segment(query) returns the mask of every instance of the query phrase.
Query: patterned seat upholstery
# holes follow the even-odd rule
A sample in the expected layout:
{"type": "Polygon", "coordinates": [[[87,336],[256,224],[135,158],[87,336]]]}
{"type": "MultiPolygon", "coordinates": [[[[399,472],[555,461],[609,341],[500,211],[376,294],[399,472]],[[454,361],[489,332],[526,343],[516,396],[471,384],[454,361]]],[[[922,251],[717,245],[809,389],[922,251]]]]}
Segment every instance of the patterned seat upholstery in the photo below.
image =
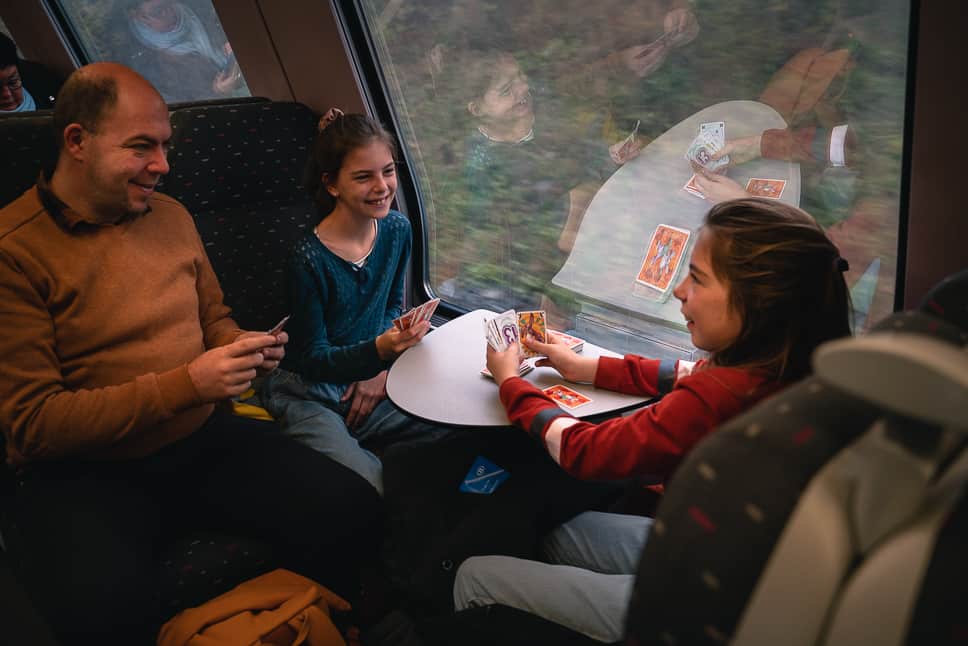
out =
{"type": "Polygon", "coordinates": [[[903,312],[888,318],[867,336],[823,345],[814,358],[817,374],[753,408],[714,433],[686,459],[671,482],[641,560],[628,617],[629,644],[888,644],[953,643],[965,635],[959,582],[968,574],[968,562],[963,547],[968,527],[968,458],[964,402],[968,400],[967,330],[922,312],[903,312]]]}
{"type": "Polygon", "coordinates": [[[318,120],[306,106],[295,103],[266,102],[231,105],[205,105],[176,109],[172,114],[173,135],[170,156],[171,169],[160,190],[181,201],[193,215],[236,322],[246,329],[268,329],[285,314],[283,263],[293,242],[316,223],[317,217],[314,206],[300,183],[318,120]]]}

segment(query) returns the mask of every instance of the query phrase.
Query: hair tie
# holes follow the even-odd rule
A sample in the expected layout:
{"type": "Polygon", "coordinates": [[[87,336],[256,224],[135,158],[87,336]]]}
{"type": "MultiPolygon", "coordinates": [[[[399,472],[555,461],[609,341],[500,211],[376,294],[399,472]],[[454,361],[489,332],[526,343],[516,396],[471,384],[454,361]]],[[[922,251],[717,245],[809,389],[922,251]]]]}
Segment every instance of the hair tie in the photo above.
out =
{"type": "Polygon", "coordinates": [[[833,262],[833,268],[842,273],[849,271],[849,264],[847,260],[841,256],[837,256],[833,262]]]}
{"type": "Polygon", "coordinates": [[[320,118],[317,126],[318,132],[321,132],[338,118],[344,115],[343,111],[341,109],[333,107],[331,108],[320,118]]]}

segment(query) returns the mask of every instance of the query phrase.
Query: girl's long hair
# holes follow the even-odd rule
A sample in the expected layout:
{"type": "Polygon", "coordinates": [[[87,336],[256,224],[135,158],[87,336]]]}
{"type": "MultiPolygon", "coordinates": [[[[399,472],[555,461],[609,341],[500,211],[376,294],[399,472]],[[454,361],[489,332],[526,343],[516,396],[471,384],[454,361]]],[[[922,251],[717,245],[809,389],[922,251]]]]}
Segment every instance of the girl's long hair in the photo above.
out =
{"type": "Polygon", "coordinates": [[[822,342],[850,335],[850,299],[844,276],[847,266],[836,247],[810,215],[800,209],[781,202],[762,198],[750,198],[723,202],[713,207],[705,218],[704,229],[710,233],[712,269],[728,286],[731,305],[742,319],[741,333],[731,345],[713,354],[712,364],[744,367],[763,371],[781,381],[794,381],[810,373],[810,355],[822,342]]]}

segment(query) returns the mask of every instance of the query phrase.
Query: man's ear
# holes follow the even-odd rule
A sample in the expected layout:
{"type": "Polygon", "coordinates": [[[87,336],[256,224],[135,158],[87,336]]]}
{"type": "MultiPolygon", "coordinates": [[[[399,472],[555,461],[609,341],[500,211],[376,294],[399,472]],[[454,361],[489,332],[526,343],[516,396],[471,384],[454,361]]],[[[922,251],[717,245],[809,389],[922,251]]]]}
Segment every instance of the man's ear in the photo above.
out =
{"type": "Polygon", "coordinates": [[[63,149],[70,155],[76,159],[81,159],[84,155],[87,145],[88,133],[79,123],[71,123],[63,130],[63,149]]]}
{"type": "Polygon", "coordinates": [[[480,117],[481,115],[480,109],[478,105],[475,101],[470,101],[467,105],[467,109],[470,114],[476,117],[480,117]]]}

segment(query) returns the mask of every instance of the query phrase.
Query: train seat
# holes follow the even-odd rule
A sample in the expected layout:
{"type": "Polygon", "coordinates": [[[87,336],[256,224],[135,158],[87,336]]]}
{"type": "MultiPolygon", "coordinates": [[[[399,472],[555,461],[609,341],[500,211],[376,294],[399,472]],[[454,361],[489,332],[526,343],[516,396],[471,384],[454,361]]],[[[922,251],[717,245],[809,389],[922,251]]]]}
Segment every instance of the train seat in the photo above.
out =
{"type": "MultiPolygon", "coordinates": [[[[858,644],[953,643],[965,635],[959,585],[968,572],[968,556],[962,546],[968,536],[968,412],[968,330],[928,309],[889,316],[866,336],[827,343],[814,356],[815,374],[740,416],[703,442],[683,463],[668,488],[641,561],[628,616],[629,644],[858,644]]],[[[953,312],[965,308],[965,278],[928,299],[953,312]]]]}
{"type": "Polygon", "coordinates": [[[269,329],[286,313],[283,264],[294,241],[315,226],[318,216],[311,200],[300,183],[319,119],[303,104],[283,102],[249,102],[238,104],[206,104],[182,106],[172,111],[171,172],[164,178],[161,191],[181,201],[193,216],[236,322],[245,329],[269,329]]]}

